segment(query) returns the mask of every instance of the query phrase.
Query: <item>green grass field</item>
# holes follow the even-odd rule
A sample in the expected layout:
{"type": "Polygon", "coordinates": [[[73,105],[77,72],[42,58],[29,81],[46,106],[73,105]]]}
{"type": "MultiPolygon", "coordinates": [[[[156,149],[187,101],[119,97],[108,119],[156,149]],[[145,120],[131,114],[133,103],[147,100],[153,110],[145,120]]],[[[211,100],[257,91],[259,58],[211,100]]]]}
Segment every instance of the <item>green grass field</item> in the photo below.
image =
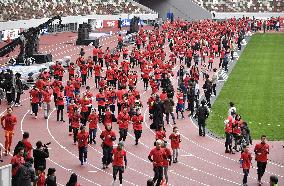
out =
{"type": "Polygon", "coordinates": [[[284,33],[280,34],[255,34],[251,39],[229,77],[216,101],[213,106],[211,114],[208,119],[207,123],[207,127],[219,135],[224,137],[224,121],[227,117],[228,105],[230,101],[234,102],[237,108],[237,113],[241,114],[243,119],[249,123],[253,139],[259,139],[262,134],[267,135],[269,140],[284,140],[284,33]]]}

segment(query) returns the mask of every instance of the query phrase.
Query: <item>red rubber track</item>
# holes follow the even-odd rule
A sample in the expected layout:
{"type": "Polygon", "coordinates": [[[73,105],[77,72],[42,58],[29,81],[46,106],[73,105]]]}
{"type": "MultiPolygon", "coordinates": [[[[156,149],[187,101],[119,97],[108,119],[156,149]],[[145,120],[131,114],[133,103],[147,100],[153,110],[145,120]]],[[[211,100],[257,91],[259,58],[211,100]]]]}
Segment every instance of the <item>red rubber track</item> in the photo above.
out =
{"type": "MultiPolygon", "coordinates": [[[[112,179],[112,168],[102,170],[101,157],[102,159],[102,150],[99,144],[101,140],[97,138],[98,144],[89,146],[87,164],[81,167],[78,157],[78,149],[72,142],[72,137],[68,136],[68,122],[62,123],[56,122],[56,111],[52,111],[48,120],[43,119],[43,110],[39,110],[39,119],[34,119],[29,113],[30,108],[27,93],[22,96],[22,107],[14,108],[14,113],[18,116],[18,121],[13,139],[13,148],[22,137],[22,132],[26,131],[30,132],[30,140],[33,145],[39,140],[46,142],[51,141],[50,158],[47,162],[47,167],[55,167],[57,171],[56,173],[59,184],[65,185],[68,180],[71,173],[74,172],[78,174],[79,178],[79,183],[84,186],[100,185],[105,186],[111,185],[112,179]]],[[[242,171],[239,167],[238,160],[241,154],[230,155],[224,153],[224,140],[216,139],[208,136],[204,138],[199,136],[197,128],[187,116],[185,120],[177,119],[177,125],[182,136],[181,148],[179,152],[179,163],[172,165],[169,169],[169,184],[182,186],[189,185],[241,185],[243,176],[242,171]]],[[[128,159],[128,167],[125,171],[123,185],[146,185],[146,181],[153,176],[152,165],[147,159],[148,154],[151,148],[153,148],[154,134],[149,128],[151,121],[149,118],[147,106],[146,102],[152,90],[144,91],[142,82],[139,81],[137,87],[141,94],[141,99],[144,105],[142,112],[145,119],[142,136],[138,146],[134,146],[134,134],[131,126],[125,143],[128,159]]],[[[76,33],[65,33],[56,35],[42,36],[40,42],[40,49],[42,52],[51,51],[55,59],[60,59],[66,56],[71,56],[74,61],[77,57],[81,46],[75,46],[76,33]]],[[[269,142],[271,148],[271,152],[268,157],[278,163],[269,162],[267,166],[267,171],[263,177],[264,185],[268,185],[269,177],[272,174],[278,175],[280,181],[279,185],[283,185],[284,167],[284,156],[281,142],[269,142]]],[[[112,48],[116,46],[116,36],[111,36],[100,42],[104,49],[108,46],[112,48]]],[[[256,169],[252,168],[248,179],[249,185],[257,185],[257,176],[256,169]]],[[[88,79],[88,85],[92,87],[92,91],[96,94],[98,90],[94,88],[94,79],[88,79]]],[[[84,46],[86,52],[86,56],[91,55],[92,47],[84,46]]],[[[172,130],[172,125],[165,125],[168,137],[172,130]]],[[[5,113],[6,105],[2,104],[0,107],[1,114],[5,113]]],[[[0,140],[1,144],[4,144],[4,134],[2,129],[0,140]]],[[[172,80],[174,85],[177,89],[177,81],[176,76],[172,80]]],[[[8,163],[11,157],[4,157],[4,163],[8,163]]],[[[118,136],[118,126],[114,123],[114,129],[118,136]]],[[[97,137],[103,129],[100,123],[97,137]]],[[[174,71],[175,76],[179,67],[179,61],[174,71]]],[[[214,68],[218,65],[218,59],[215,59],[214,68]]],[[[200,79],[200,88],[204,81],[200,79]]],[[[64,116],[66,121],[68,120],[66,112],[64,116]]],[[[166,52],[170,51],[167,46],[166,52]]],[[[64,77],[64,81],[68,78],[64,77]]],[[[255,162],[252,163],[256,166],[255,162]]]]}

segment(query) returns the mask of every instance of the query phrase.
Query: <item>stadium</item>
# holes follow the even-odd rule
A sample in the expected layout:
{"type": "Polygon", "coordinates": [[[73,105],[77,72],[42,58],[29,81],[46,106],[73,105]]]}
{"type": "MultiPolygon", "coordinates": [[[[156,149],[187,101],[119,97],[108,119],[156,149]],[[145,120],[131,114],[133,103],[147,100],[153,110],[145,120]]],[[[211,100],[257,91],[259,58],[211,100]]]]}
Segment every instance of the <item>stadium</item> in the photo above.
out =
{"type": "Polygon", "coordinates": [[[0,114],[1,119],[0,142],[0,186],[119,186],[123,185],[148,186],[193,186],[197,185],[224,186],[240,185],[247,186],[277,186],[284,185],[284,134],[283,115],[284,95],[283,75],[284,63],[284,2],[280,0],[252,0],[248,1],[226,0],[72,0],[29,0],[25,1],[13,0],[0,0],[0,114]]]}

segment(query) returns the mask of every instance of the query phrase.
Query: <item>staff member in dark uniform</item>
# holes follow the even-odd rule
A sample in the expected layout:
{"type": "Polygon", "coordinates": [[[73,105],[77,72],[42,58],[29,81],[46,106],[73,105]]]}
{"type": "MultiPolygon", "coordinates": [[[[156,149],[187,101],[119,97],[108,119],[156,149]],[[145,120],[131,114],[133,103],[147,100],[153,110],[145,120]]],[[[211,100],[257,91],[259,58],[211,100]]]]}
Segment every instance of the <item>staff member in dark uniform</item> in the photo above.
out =
{"type": "Polygon", "coordinates": [[[196,112],[196,115],[198,119],[199,131],[199,136],[205,136],[205,127],[206,123],[205,122],[206,118],[208,118],[209,114],[208,109],[205,105],[206,101],[204,100],[201,101],[201,107],[200,105],[196,112]]]}
{"type": "Polygon", "coordinates": [[[39,169],[44,170],[46,169],[46,158],[49,158],[49,153],[48,149],[46,145],[43,145],[41,141],[38,141],[36,144],[36,149],[33,150],[34,163],[34,167],[37,173],[39,169]]]}

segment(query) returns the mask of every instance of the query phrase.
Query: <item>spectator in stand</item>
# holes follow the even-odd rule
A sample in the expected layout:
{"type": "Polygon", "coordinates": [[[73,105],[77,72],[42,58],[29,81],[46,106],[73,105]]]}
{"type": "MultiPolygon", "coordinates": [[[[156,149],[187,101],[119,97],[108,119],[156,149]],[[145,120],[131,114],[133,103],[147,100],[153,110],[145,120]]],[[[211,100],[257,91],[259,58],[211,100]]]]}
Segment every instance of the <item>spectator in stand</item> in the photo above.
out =
{"type": "Polygon", "coordinates": [[[67,184],[65,185],[68,186],[81,186],[77,181],[77,177],[76,173],[72,173],[67,184]]]}

